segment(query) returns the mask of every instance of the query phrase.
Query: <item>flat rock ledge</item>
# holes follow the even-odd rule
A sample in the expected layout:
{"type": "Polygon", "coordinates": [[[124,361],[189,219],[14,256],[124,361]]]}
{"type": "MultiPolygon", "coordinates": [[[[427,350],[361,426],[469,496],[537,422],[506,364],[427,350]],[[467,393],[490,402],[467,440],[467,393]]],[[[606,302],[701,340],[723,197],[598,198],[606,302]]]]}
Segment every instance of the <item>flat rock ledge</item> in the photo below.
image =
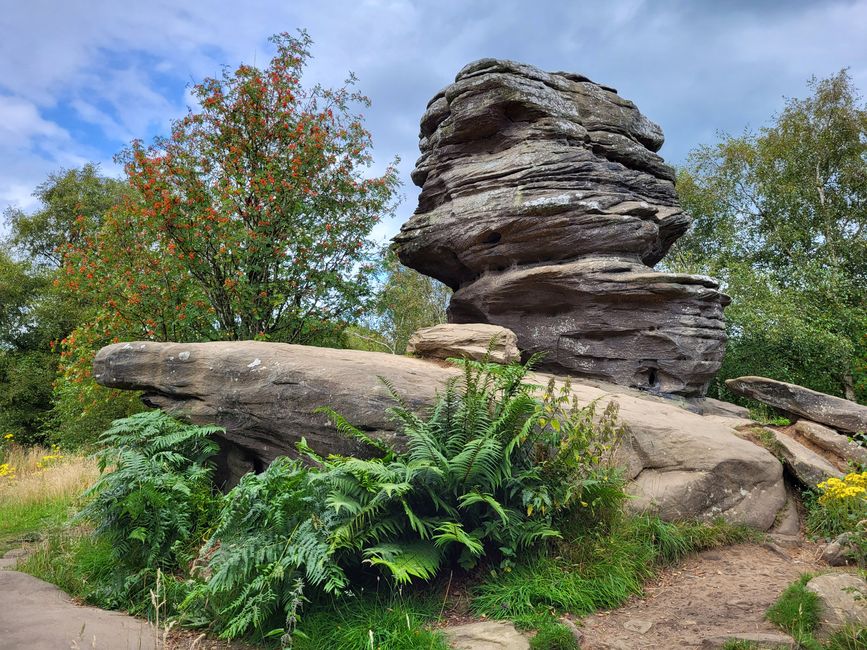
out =
{"type": "Polygon", "coordinates": [[[417,330],[410,338],[407,347],[407,353],[416,357],[445,359],[452,358],[462,358],[501,364],[507,364],[520,361],[520,352],[517,346],[517,336],[509,329],[496,325],[472,323],[474,324],[441,324],[417,330]]]}
{"type": "Polygon", "coordinates": [[[839,431],[854,433],[867,431],[867,407],[852,401],[829,395],[789,383],[762,377],[746,376],[738,378],[726,380],[726,386],[735,393],[751,398],[779,409],[831,427],[839,431]]]}
{"type": "MultiPolygon", "coordinates": [[[[462,370],[436,362],[381,353],[259,342],[166,343],[132,342],[109,345],[97,353],[93,369],[96,382],[108,387],[142,391],[143,402],[198,423],[214,423],[225,428],[223,459],[230,458],[227,481],[250,469],[261,470],[278,455],[295,455],[295,446],[303,436],[318,453],[365,454],[369,451],[337,433],[326,417],[314,410],[329,405],[372,436],[396,441],[399,434],[386,412],[393,403],[382,380],[390,382],[414,410],[421,412],[432,405],[447,380],[459,376],[462,370]]],[[[570,386],[580,404],[598,400],[600,410],[613,400],[619,404],[620,418],[631,432],[617,453],[634,497],[628,501],[631,510],[657,513],[666,520],[723,518],[767,531],[786,500],[781,463],[766,450],[735,435],[732,428],[684,409],[673,401],[643,397],[619,386],[583,385],[573,380],[570,386]]],[[[544,387],[552,375],[534,373],[529,380],[544,387]]]]}

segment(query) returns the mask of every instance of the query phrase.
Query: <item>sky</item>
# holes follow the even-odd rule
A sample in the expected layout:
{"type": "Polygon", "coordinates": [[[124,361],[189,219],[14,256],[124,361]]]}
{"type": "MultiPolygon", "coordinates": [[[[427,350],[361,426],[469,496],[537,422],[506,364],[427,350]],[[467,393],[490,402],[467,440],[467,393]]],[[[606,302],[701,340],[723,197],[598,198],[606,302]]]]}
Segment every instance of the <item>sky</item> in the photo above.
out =
{"type": "Polygon", "coordinates": [[[112,157],[135,137],[148,142],[156,135],[167,134],[172,120],[183,116],[191,103],[189,85],[220,73],[223,65],[265,64],[273,53],[266,38],[273,33],[306,29],[315,42],[304,82],[338,86],[351,70],[359,79],[358,88],[374,101],[364,116],[374,138],[375,172],[381,172],[395,155],[399,156],[403,199],[394,218],[379,225],[374,234],[379,240],[394,234],[415,208],[418,192],[408,178],[417,157],[418,122],[429,99],[468,62],[485,57],[509,58],[546,69],[576,72],[615,88],[664,129],[667,141],[660,153],[671,165],[683,164],[690,149],[716,141],[718,132],[738,133],[766,125],[790,97],[805,97],[810,76],[827,77],[847,66],[857,88],[867,93],[867,1],[737,0],[531,0],[318,0],[143,0],[135,3],[112,0],[0,0],[0,212],[10,205],[31,211],[38,206],[31,192],[49,173],[97,161],[105,174],[121,175],[112,157]]]}

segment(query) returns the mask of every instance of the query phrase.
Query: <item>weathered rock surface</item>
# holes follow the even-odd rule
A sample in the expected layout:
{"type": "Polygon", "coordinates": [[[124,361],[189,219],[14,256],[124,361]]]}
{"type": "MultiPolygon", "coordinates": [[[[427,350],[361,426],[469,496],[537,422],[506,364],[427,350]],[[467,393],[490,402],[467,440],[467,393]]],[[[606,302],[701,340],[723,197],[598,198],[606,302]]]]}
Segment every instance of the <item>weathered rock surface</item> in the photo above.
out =
{"type": "Polygon", "coordinates": [[[502,621],[482,621],[444,628],[443,630],[453,650],[529,650],[530,646],[527,638],[517,631],[513,624],[502,621]]]}
{"type": "MultiPolygon", "coordinates": [[[[379,353],[256,342],[222,342],[189,344],[137,342],[113,344],[100,350],[94,362],[94,378],[104,386],[144,391],[145,402],[200,422],[216,423],[226,428],[225,438],[261,468],[278,455],[292,455],[302,435],[313,448],[324,453],[365,453],[354,442],[339,436],[325,417],[314,410],[329,405],[372,436],[395,439],[395,426],[385,412],[393,404],[380,377],[389,381],[418,412],[433,403],[437,391],[461,370],[422,360],[379,353]]],[[[666,519],[723,517],[767,530],[785,501],[781,464],[767,451],[734,435],[730,428],[657,398],[645,399],[617,387],[588,386],[573,382],[572,390],[581,404],[597,399],[601,409],[610,401],[618,401],[621,419],[632,432],[618,453],[635,498],[628,503],[632,509],[656,512],[666,519]]],[[[544,386],[551,376],[542,374],[531,376],[532,382],[544,386]]]]}
{"type": "Polygon", "coordinates": [[[858,576],[845,573],[819,575],[807,582],[806,589],[814,593],[818,596],[820,607],[820,617],[819,636],[826,636],[849,625],[860,627],[867,627],[867,581],[858,576]]]}
{"type": "Polygon", "coordinates": [[[838,430],[853,433],[867,431],[867,407],[851,401],[812,390],[793,384],[762,377],[747,376],[726,380],[727,387],[737,393],[785,411],[831,427],[838,430]]]}
{"type": "Polygon", "coordinates": [[[515,62],[485,59],[464,66],[452,84],[433,97],[421,121],[420,156],[411,178],[422,189],[417,210],[394,241],[400,261],[455,288],[449,311],[451,323],[488,322],[513,329],[523,354],[545,352],[544,367],[664,393],[701,394],[721,363],[725,340],[723,308],[729,300],[708,277],[652,272],[652,268],[687,229],[691,219],[680,209],[674,187],[674,173],[656,153],[663,143],[662,131],[613,90],[572,73],[550,73],[515,62]]]}
{"type": "Polygon", "coordinates": [[[444,359],[451,358],[467,358],[481,361],[486,358],[493,363],[509,364],[520,360],[520,353],[517,346],[517,337],[514,332],[503,327],[489,324],[441,324],[417,330],[410,338],[407,347],[407,353],[415,356],[444,359]]]}
{"type": "Polygon", "coordinates": [[[786,435],[772,429],[765,429],[772,432],[779,446],[784,462],[798,481],[810,488],[814,488],[820,483],[831,477],[839,478],[843,476],[841,472],[823,457],[786,435]]]}
{"type": "Polygon", "coordinates": [[[795,431],[813,443],[825,450],[835,454],[845,461],[851,460],[867,465],[867,449],[854,442],[847,436],[839,433],[835,430],[807,420],[798,420],[795,425],[795,431]]]}
{"type": "Polygon", "coordinates": [[[832,541],[824,545],[821,550],[821,559],[828,564],[832,566],[844,566],[850,563],[852,559],[852,548],[849,542],[849,533],[843,533],[832,541]]]}

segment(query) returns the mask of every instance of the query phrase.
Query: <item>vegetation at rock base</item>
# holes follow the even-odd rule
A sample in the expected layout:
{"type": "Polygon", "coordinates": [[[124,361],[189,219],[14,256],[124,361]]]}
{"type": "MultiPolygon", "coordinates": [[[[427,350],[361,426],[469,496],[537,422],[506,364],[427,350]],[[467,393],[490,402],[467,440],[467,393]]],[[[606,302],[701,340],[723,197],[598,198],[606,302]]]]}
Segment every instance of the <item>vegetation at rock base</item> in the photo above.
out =
{"type": "Polygon", "coordinates": [[[769,127],[739,136],[724,135],[718,143],[695,149],[679,174],[677,188],[683,207],[695,218],[691,230],[677,242],[665,264],[673,270],[707,274],[720,279],[733,301],[726,311],[729,340],[723,366],[712,386],[712,395],[731,400],[737,398],[725,390],[724,379],[746,375],[758,375],[799,384],[819,391],[863,401],[867,398],[867,267],[867,111],[846,69],[829,78],[810,80],[810,97],[790,100],[769,127]]]}
{"type": "Polygon", "coordinates": [[[443,615],[453,580],[469,585],[472,612],[513,620],[538,632],[534,648],[572,647],[552,612],[582,613],[619,604],[636,592],[657,567],[695,550],[749,538],[750,532],[721,524],[667,524],[656,519],[624,517],[622,479],[609,461],[622,433],[612,410],[596,414],[565,399],[569,389],[550,385],[536,401],[521,366],[493,367],[467,362],[462,380],[449,385],[429,414],[416,417],[397,401],[393,413],[403,424],[409,443],[402,451],[373,440],[333,413],[339,428],[370,443],[373,458],[317,457],[301,444],[311,463],[279,458],[261,475],[249,474],[227,495],[214,494],[208,483],[211,429],[182,424],[159,412],[142,413],[117,422],[103,437],[112,444],[101,455],[103,474],[85,496],[83,508],[70,527],[55,529],[23,568],[94,604],[148,614],[158,571],[162,571],[160,598],[183,625],[205,627],[227,638],[239,637],[300,648],[368,648],[371,636],[383,648],[445,647],[437,631],[427,628],[443,615]]]}

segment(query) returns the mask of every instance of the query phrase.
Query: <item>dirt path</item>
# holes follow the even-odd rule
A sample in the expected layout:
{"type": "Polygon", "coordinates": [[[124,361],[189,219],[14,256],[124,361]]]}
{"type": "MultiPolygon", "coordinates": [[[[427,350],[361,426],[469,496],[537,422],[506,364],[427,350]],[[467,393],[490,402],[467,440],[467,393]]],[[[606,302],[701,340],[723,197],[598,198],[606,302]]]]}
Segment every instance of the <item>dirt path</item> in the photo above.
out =
{"type": "Polygon", "coordinates": [[[810,545],[772,550],[768,546],[749,544],[708,551],[690,557],[681,563],[663,571],[658,579],[647,586],[643,598],[632,598],[626,605],[610,612],[601,612],[583,619],[583,650],[634,650],[650,648],[666,649],[699,647],[706,638],[756,632],[779,633],[779,629],[763,620],[764,613],[786,587],[804,572],[828,569],[817,564],[815,547],[810,545]]]}

